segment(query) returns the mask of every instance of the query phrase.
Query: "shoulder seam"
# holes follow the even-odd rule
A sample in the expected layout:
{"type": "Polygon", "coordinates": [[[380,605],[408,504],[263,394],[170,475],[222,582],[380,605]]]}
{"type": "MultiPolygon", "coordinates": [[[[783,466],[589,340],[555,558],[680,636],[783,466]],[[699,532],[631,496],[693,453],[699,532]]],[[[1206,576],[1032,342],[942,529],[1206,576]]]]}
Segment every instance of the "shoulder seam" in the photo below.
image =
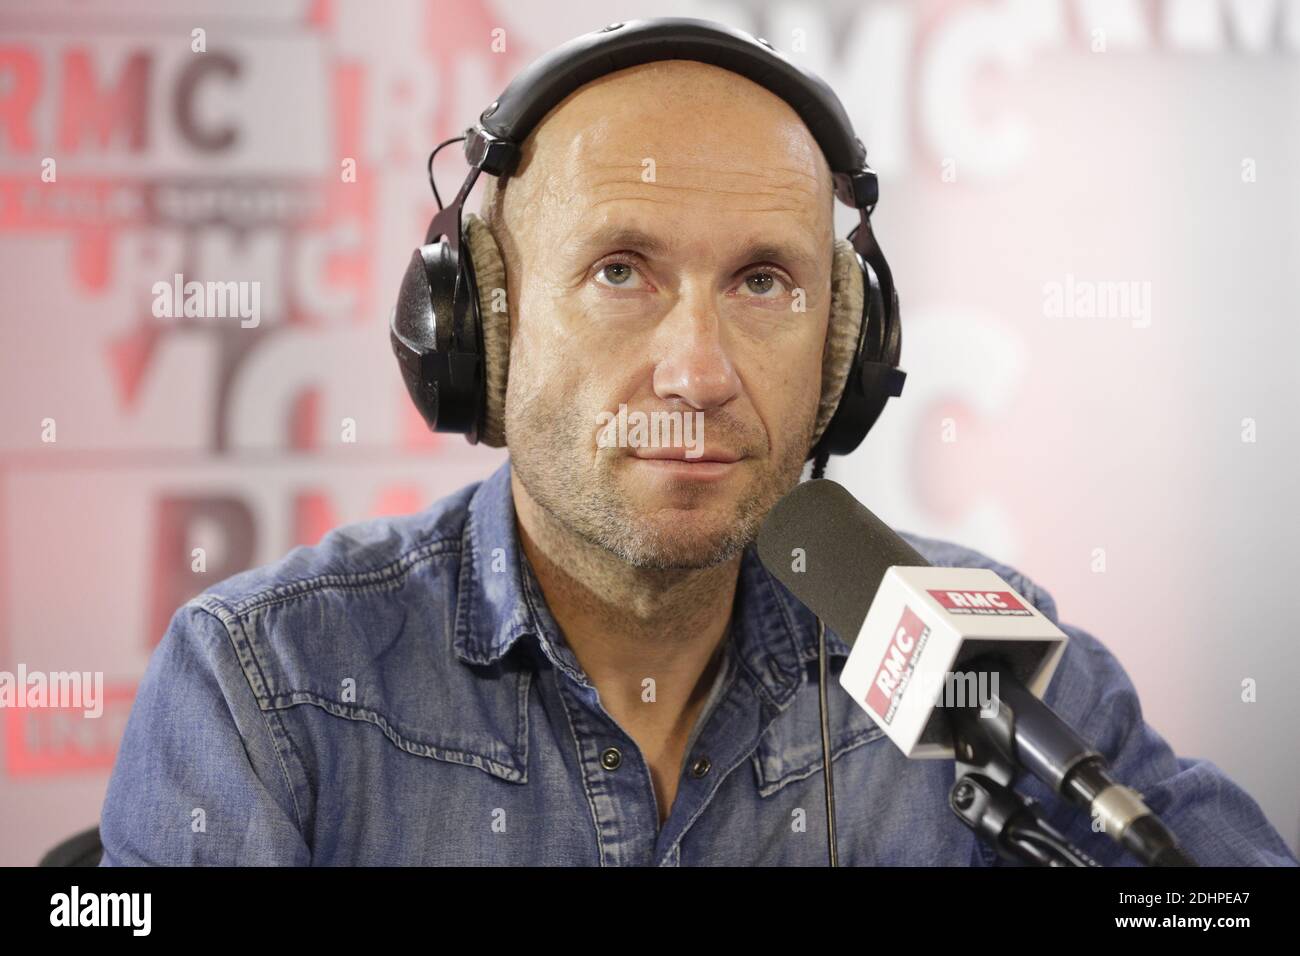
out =
{"type": "Polygon", "coordinates": [[[444,553],[460,553],[460,540],[458,536],[437,539],[405,553],[382,567],[359,572],[322,574],[285,583],[268,586],[234,602],[230,602],[214,594],[204,592],[193,600],[204,602],[201,606],[209,610],[208,601],[216,605],[233,617],[241,617],[255,611],[324,589],[360,589],[375,588],[401,581],[415,567],[425,561],[444,553]]]}
{"type": "MultiPolygon", "coordinates": [[[[241,658],[235,637],[230,629],[230,623],[210,608],[198,597],[187,604],[194,607],[216,620],[225,632],[239,667],[264,723],[294,809],[294,813],[299,833],[305,837],[302,811],[299,805],[293,782],[284,761],[284,757],[279,746],[275,729],[271,725],[267,709],[262,706],[262,702],[248,673],[247,667],[241,658]]],[[[281,731],[292,747],[292,741],[287,729],[282,727],[281,731]]],[[[259,675],[265,687],[265,675],[259,675]]],[[[254,664],[260,668],[255,659],[254,664]]]]}

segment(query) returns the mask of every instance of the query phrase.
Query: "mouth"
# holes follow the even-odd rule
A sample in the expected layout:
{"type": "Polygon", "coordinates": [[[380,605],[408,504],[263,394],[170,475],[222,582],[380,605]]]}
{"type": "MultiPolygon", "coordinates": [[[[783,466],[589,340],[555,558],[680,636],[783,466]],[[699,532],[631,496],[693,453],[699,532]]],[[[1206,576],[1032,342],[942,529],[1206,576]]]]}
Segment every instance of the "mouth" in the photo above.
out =
{"type": "Polygon", "coordinates": [[[632,456],[643,461],[662,462],[677,462],[689,464],[709,463],[724,464],[733,464],[741,460],[742,456],[724,449],[706,449],[697,455],[690,455],[685,448],[648,448],[636,450],[632,456]]]}
{"type": "Polygon", "coordinates": [[[630,457],[640,468],[671,480],[716,481],[727,477],[739,469],[743,457],[723,449],[707,449],[699,456],[687,457],[683,448],[665,448],[661,449],[639,449],[630,457]]]}

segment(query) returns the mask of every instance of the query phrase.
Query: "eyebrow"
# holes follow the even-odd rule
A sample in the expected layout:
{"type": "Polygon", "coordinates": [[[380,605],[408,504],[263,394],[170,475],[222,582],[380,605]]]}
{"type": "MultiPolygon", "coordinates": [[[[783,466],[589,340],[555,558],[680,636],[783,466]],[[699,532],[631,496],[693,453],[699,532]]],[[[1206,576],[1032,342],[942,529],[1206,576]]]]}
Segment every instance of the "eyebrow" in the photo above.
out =
{"type": "MultiPolygon", "coordinates": [[[[646,256],[662,256],[670,250],[671,243],[635,227],[610,225],[586,234],[576,234],[566,248],[572,254],[581,254],[600,248],[614,248],[631,250],[646,256]]],[[[752,240],[740,250],[737,259],[745,264],[762,261],[790,262],[813,270],[819,259],[800,245],[793,243],[784,243],[761,240],[752,240]]]]}

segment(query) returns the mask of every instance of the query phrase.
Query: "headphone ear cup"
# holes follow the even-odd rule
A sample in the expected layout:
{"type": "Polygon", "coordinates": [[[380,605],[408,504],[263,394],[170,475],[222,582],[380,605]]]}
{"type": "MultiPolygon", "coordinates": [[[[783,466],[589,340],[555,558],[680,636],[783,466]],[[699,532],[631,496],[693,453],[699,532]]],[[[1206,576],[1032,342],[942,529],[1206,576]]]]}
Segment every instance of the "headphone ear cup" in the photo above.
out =
{"type": "Polygon", "coordinates": [[[905,374],[896,364],[901,344],[901,333],[896,305],[887,312],[883,292],[875,269],[851,249],[863,281],[863,310],[859,326],[861,333],[835,409],[825,430],[809,457],[814,458],[819,454],[848,454],[858,447],[878,418],[890,397],[901,395],[905,374]]]}
{"type": "Polygon", "coordinates": [[[478,440],[491,447],[506,446],[505,423],[505,400],[509,368],[510,322],[505,265],[499,246],[486,223],[477,215],[470,213],[464,219],[465,238],[473,264],[477,283],[480,323],[483,338],[485,394],[483,425],[478,440]]]}
{"type": "Polygon", "coordinates": [[[403,276],[398,297],[390,318],[390,342],[412,401],[430,429],[436,429],[445,417],[441,394],[431,370],[430,356],[436,355],[445,344],[438,341],[436,315],[451,315],[453,307],[453,292],[457,267],[454,253],[442,241],[418,247],[412,254],[403,276]]]}
{"type": "Polygon", "coordinates": [[[825,433],[837,409],[862,344],[864,316],[865,279],[860,257],[847,239],[836,238],[834,248],[831,281],[831,300],[827,334],[823,355],[822,388],[812,443],[814,449],[825,433]]]}
{"type": "Polygon", "coordinates": [[[390,341],[404,380],[414,404],[431,430],[464,434],[471,443],[479,441],[482,428],[485,386],[480,311],[472,254],[463,241],[456,250],[442,237],[416,248],[409,262],[390,321],[390,341]]]}

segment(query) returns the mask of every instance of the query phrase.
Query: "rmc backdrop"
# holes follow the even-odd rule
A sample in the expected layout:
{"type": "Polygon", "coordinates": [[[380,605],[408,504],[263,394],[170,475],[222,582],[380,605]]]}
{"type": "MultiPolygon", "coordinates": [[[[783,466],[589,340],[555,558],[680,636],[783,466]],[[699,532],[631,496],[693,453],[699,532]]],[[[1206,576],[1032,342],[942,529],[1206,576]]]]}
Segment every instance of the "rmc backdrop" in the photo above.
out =
{"type": "MultiPolygon", "coordinates": [[[[175,607],[217,579],[315,541],[332,525],[414,509],[490,472],[505,454],[425,432],[410,408],[387,344],[386,320],[402,270],[432,211],[423,166],[431,144],[459,133],[525,63],[560,41],[616,20],[648,15],[700,15],[754,31],[828,80],[844,100],[884,184],[877,222],[902,292],[908,386],[863,447],[829,471],[896,527],[957,540],[1019,567],[1054,594],[1064,619],[1092,631],[1116,653],[1136,683],[1148,718],[1182,754],[1211,758],[1256,797],[1293,848],[1300,838],[1300,654],[1295,609],[1299,491],[1294,360],[1299,352],[1300,1],[1292,0],[761,3],[485,2],[10,2],[0,9],[0,671],[103,671],[104,715],[12,707],[0,713],[0,863],[29,864],[58,839],[95,822],[135,686],[175,607]],[[154,282],[185,280],[259,282],[261,321],[154,317],[154,282]]],[[[455,146],[438,157],[439,182],[452,191],[464,168],[455,146]]]]}

